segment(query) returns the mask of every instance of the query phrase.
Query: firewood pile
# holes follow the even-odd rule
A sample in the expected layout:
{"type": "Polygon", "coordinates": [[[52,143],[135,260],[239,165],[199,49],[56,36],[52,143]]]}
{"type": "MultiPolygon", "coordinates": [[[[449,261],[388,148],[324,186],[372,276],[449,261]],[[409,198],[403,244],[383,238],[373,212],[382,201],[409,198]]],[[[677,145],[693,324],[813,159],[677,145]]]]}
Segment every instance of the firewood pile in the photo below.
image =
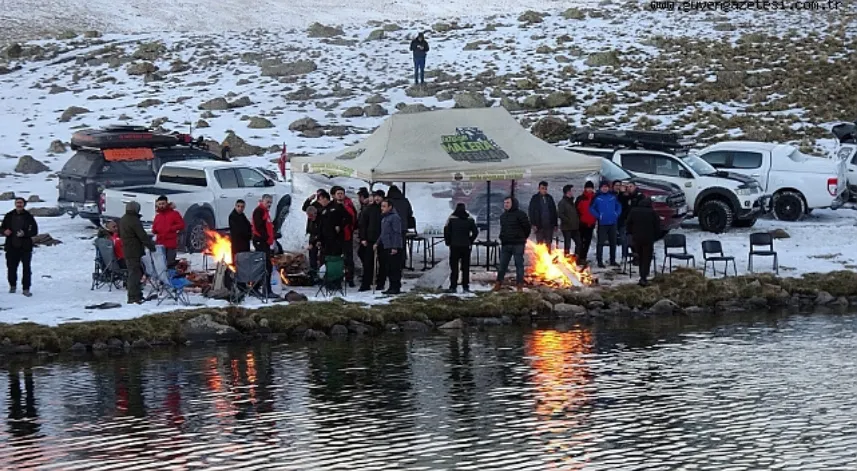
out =
{"type": "Polygon", "coordinates": [[[283,252],[285,253],[273,257],[272,260],[273,265],[276,271],[290,275],[303,274],[307,272],[309,268],[308,260],[305,254],[296,252],[283,252]]]}

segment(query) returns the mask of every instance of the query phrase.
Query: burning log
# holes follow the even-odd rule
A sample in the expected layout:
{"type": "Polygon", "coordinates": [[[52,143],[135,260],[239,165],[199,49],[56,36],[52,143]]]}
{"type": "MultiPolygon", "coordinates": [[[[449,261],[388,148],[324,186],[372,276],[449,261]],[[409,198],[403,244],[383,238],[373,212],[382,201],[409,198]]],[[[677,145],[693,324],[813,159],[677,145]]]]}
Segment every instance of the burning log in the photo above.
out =
{"type": "Polygon", "coordinates": [[[550,286],[558,288],[568,288],[574,286],[585,286],[592,285],[595,281],[588,268],[579,268],[573,255],[566,257],[563,251],[559,248],[549,251],[547,246],[527,241],[526,254],[530,262],[527,272],[526,279],[531,284],[537,284],[550,286]]]}

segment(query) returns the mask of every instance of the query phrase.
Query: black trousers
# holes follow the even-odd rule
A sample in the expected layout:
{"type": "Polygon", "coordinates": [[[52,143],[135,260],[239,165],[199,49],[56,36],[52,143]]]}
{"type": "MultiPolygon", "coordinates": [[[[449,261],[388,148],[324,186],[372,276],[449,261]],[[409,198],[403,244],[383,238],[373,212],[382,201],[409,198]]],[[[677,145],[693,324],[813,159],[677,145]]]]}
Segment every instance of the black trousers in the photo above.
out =
{"type": "Polygon", "coordinates": [[[654,243],[638,243],[634,242],[634,248],[637,254],[641,280],[647,280],[650,273],[650,271],[654,254],[654,243]]]}
{"type": "Polygon", "coordinates": [[[354,260],[354,255],[353,240],[346,240],[343,244],[344,265],[345,269],[345,278],[347,282],[352,282],[354,278],[355,265],[354,260]]]}
{"type": "Polygon", "coordinates": [[[22,274],[22,288],[25,290],[30,290],[32,277],[31,268],[32,250],[30,250],[8,247],[5,254],[7,265],[7,276],[10,287],[17,287],[17,273],[18,265],[23,265],[22,274]]]}
{"type": "Polygon", "coordinates": [[[569,255],[570,253],[576,253],[578,248],[581,244],[580,230],[564,230],[562,231],[564,242],[564,254],[569,255]],[[575,251],[573,252],[571,250],[571,244],[572,240],[574,243],[575,251]]]}
{"type": "Polygon", "coordinates": [[[450,253],[449,263],[450,267],[450,289],[457,288],[459,280],[459,271],[461,275],[461,286],[466,289],[469,289],[471,247],[450,247],[449,251],[450,253]]]}
{"type": "Polygon", "coordinates": [[[555,227],[544,227],[546,228],[539,227],[535,233],[536,237],[537,244],[545,244],[550,252],[553,240],[554,231],[555,227]]]}
{"type": "Polygon", "coordinates": [[[593,237],[594,230],[594,226],[580,225],[580,237],[581,243],[576,248],[576,256],[578,263],[582,263],[588,259],[588,253],[589,253],[593,237]]]}
{"type": "Polygon", "coordinates": [[[386,280],[389,280],[389,291],[398,292],[401,290],[401,286],[403,267],[404,249],[398,249],[396,254],[392,254],[392,249],[383,249],[383,253],[381,256],[384,261],[382,265],[385,269],[386,280]]]}
{"type": "Polygon", "coordinates": [[[599,224],[597,233],[598,237],[596,251],[596,259],[599,263],[603,263],[603,256],[602,245],[608,245],[609,249],[609,262],[613,265],[616,261],[616,253],[618,233],[616,225],[603,225],[599,224]]]}
{"type": "Polygon", "coordinates": [[[141,301],[143,300],[143,296],[141,279],[143,275],[143,270],[141,260],[141,258],[126,258],[125,260],[128,272],[127,291],[127,301],[130,303],[141,301]]]}
{"type": "Polygon", "coordinates": [[[269,245],[264,242],[253,241],[254,248],[256,252],[261,252],[265,253],[266,261],[266,268],[267,278],[266,282],[271,283],[272,268],[271,249],[269,245]]]}
{"type": "MultiPolygon", "coordinates": [[[[375,278],[376,271],[380,271],[376,265],[375,254],[373,243],[368,243],[367,246],[360,245],[358,249],[358,255],[361,261],[363,268],[360,289],[371,289],[373,281],[376,281],[375,278]]],[[[380,288],[383,289],[383,282],[381,282],[380,288]]],[[[380,277],[378,279],[380,282],[380,277]]]]}

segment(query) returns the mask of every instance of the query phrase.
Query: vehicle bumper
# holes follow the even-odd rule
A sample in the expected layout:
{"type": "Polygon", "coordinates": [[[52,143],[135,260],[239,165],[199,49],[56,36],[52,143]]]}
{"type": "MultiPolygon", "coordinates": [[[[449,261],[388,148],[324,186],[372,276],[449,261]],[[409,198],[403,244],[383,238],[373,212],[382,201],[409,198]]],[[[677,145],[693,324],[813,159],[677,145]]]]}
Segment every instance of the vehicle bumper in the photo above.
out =
{"type": "Polygon", "coordinates": [[[679,209],[673,208],[664,204],[653,204],[653,208],[658,215],[660,220],[662,231],[669,231],[678,228],[688,215],[686,209],[679,209]]]}
{"type": "Polygon", "coordinates": [[[744,220],[757,218],[771,211],[771,197],[767,195],[764,195],[754,200],[750,199],[744,199],[740,201],[743,205],[741,209],[737,211],[734,217],[739,220],[744,220]]]}
{"type": "MultiPolygon", "coordinates": [[[[832,201],[830,208],[835,210],[844,207],[849,203],[853,203],[857,200],[855,200],[855,193],[851,191],[850,187],[844,191],[832,201]]],[[[849,205],[849,207],[853,207],[853,205],[849,205]]]]}
{"type": "Polygon", "coordinates": [[[63,210],[72,217],[80,216],[81,218],[88,219],[100,219],[101,214],[97,203],[93,202],[77,203],[79,202],[66,202],[60,201],[58,203],[58,207],[63,210]]]}

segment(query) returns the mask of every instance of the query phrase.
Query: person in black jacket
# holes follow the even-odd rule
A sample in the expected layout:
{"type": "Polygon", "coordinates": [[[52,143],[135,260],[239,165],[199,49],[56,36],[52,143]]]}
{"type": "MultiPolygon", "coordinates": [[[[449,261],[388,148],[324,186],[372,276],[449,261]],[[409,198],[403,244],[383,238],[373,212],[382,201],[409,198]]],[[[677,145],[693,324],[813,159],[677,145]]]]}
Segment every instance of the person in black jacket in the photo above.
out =
{"type": "Polygon", "coordinates": [[[556,204],[553,198],[548,192],[548,183],[542,180],[539,184],[539,189],[538,193],[532,196],[528,209],[529,213],[529,219],[533,227],[533,231],[536,235],[537,244],[545,244],[550,252],[555,229],[556,230],[558,217],[556,204]]]}
{"type": "MultiPolygon", "coordinates": [[[[304,202],[302,206],[302,211],[306,212],[309,207],[314,207],[318,213],[321,211],[322,207],[318,200],[318,195],[326,190],[318,189],[315,194],[309,196],[304,202]]],[[[306,230],[307,233],[311,233],[310,222],[308,219],[306,230]]]]}
{"type": "Polygon", "coordinates": [[[228,218],[230,235],[232,259],[235,264],[237,253],[250,252],[252,236],[252,225],[244,213],[246,205],[244,200],[239,199],[236,202],[234,209],[230,214],[228,218]]]}
{"type": "Polygon", "coordinates": [[[32,214],[24,209],[27,201],[19,197],[14,202],[15,208],[6,214],[0,227],[0,233],[5,236],[5,255],[7,263],[7,276],[10,288],[9,293],[15,293],[17,284],[17,274],[18,264],[22,265],[22,282],[23,294],[28,297],[32,296],[30,291],[32,278],[31,267],[32,254],[34,245],[32,238],[38,235],[38,226],[32,214]]]}
{"type": "MultiPolygon", "coordinates": [[[[405,241],[408,230],[412,229],[416,229],[416,222],[412,206],[410,202],[396,185],[391,185],[387,193],[387,197],[391,202],[394,208],[402,221],[403,237],[405,241]]],[[[407,250],[403,250],[402,261],[404,268],[407,258],[407,250]]]]}
{"type": "MultiPolygon", "coordinates": [[[[627,227],[627,219],[631,209],[638,204],[641,199],[646,197],[638,191],[634,182],[628,182],[624,187],[624,189],[618,193],[618,198],[622,208],[618,224],[617,223],[618,236],[622,245],[622,254],[623,258],[627,258],[628,254],[627,227]]],[[[616,185],[614,182],[614,192],[616,185]]]]}
{"type": "Polygon", "coordinates": [[[308,236],[308,244],[307,246],[309,262],[309,266],[312,272],[311,276],[315,276],[319,267],[319,259],[321,243],[320,242],[320,233],[318,216],[319,212],[315,206],[310,206],[305,210],[307,217],[307,224],[306,233],[308,236]]]}
{"type": "Polygon", "coordinates": [[[430,48],[424,37],[424,35],[421,31],[412,41],[410,45],[410,49],[413,53],[414,69],[414,78],[415,84],[424,84],[424,72],[426,60],[426,55],[430,48]]]}
{"type": "Polygon", "coordinates": [[[626,227],[631,237],[634,249],[637,254],[640,272],[640,279],[639,283],[642,287],[648,285],[648,277],[654,254],[654,244],[660,232],[660,219],[658,215],[652,207],[652,201],[648,198],[644,197],[638,201],[636,205],[632,207],[626,222],[626,227]]]}
{"type": "Polygon", "coordinates": [[[360,245],[358,252],[363,268],[363,272],[360,287],[358,291],[366,291],[370,290],[374,280],[377,289],[383,290],[383,282],[379,284],[376,278],[376,273],[379,269],[376,265],[376,256],[374,248],[375,243],[379,240],[381,231],[381,220],[382,216],[381,203],[384,199],[384,192],[381,190],[376,190],[371,199],[366,198],[360,213],[358,224],[358,234],[360,241],[360,245]]]}
{"type": "Polygon", "coordinates": [[[462,288],[465,293],[469,292],[470,261],[472,245],[478,236],[479,231],[474,220],[467,211],[464,203],[458,203],[454,211],[448,219],[444,229],[444,240],[450,251],[449,265],[451,270],[450,277],[450,288],[445,292],[450,293],[456,293],[457,289],[460,269],[462,278],[462,288]]]}
{"type": "Polygon", "coordinates": [[[519,204],[516,198],[508,197],[504,200],[504,212],[500,218],[501,229],[499,237],[501,244],[500,257],[497,278],[493,291],[501,290],[503,280],[508,269],[510,261],[514,257],[516,269],[516,284],[519,292],[523,291],[524,275],[524,258],[525,246],[530,233],[531,223],[526,213],[519,209],[519,204]]]}
{"type": "Polygon", "coordinates": [[[321,245],[321,252],[324,257],[333,256],[343,256],[344,235],[345,225],[349,223],[349,219],[344,207],[335,201],[332,201],[329,193],[324,191],[319,193],[318,200],[322,207],[318,216],[319,234],[319,238],[321,245]]]}

